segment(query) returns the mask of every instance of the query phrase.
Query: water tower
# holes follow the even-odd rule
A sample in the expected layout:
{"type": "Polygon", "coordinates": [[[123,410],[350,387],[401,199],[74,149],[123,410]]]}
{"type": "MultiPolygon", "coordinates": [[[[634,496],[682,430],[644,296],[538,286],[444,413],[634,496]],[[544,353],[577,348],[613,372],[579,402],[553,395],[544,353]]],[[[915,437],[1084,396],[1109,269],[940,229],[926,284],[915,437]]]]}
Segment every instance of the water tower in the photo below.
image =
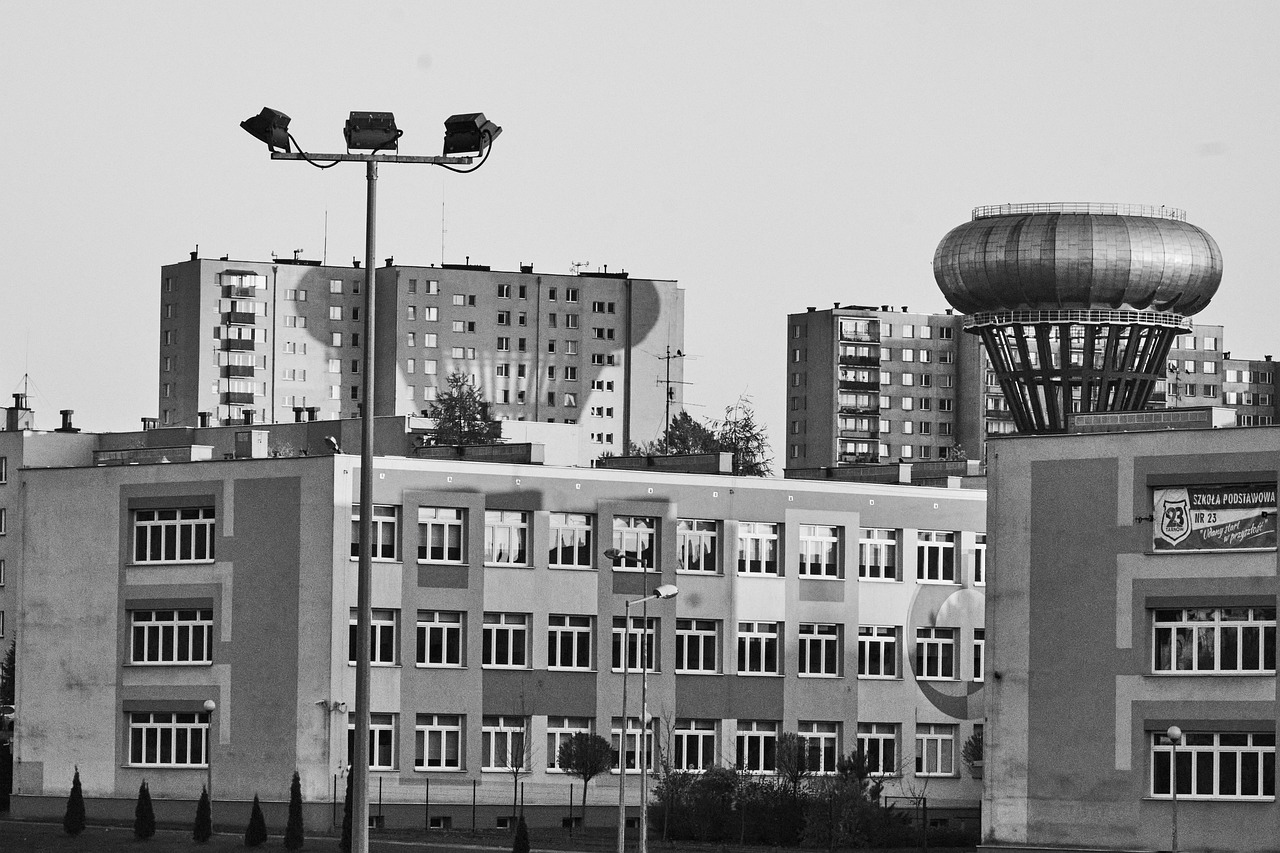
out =
{"type": "Polygon", "coordinates": [[[1186,222],[1185,212],[1173,208],[1089,203],[1008,204],[974,209],[970,221],[951,230],[941,241],[934,256],[934,276],[948,302],[966,315],[965,330],[980,336],[1020,432],[1063,432],[1071,413],[1141,411],[1165,373],[1165,361],[1175,337],[1193,328],[1189,317],[1204,308],[1218,288],[1222,274],[1221,252],[1210,234],[1186,222]]]}

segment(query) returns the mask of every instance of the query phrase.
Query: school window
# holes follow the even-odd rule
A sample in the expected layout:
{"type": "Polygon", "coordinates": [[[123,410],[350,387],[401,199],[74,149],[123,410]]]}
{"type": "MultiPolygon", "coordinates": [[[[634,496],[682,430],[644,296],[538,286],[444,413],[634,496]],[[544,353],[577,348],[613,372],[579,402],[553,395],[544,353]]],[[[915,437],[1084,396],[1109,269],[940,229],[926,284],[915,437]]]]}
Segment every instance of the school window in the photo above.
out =
{"type": "Polygon", "coordinates": [[[975,534],[974,555],[973,584],[978,585],[985,585],[987,576],[987,534],[975,534]]]}
{"type": "MultiPolygon", "coordinates": [[[[202,562],[214,560],[215,556],[214,536],[215,520],[214,507],[208,506],[168,509],[140,509],[133,512],[134,534],[134,563],[202,562]]],[[[0,534],[7,532],[7,518],[4,510],[0,508],[0,534]]]]}
{"type": "Polygon", "coordinates": [[[626,729],[623,733],[623,721],[619,716],[611,719],[611,743],[614,756],[613,772],[619,772],[618,760],[620,756],[625,764],[625,772],[630,773],[639,772],[639,749],[642,736],[644,741],[646,767],[652,768],[654,764],[654,743],[653,728],[644,729],[638,717],[629,717],[626,722],[626,729]]]}
{"type": "Polygon", "coordinates": [[[916,678],[924,680],[935,679],[954,680],[956,676],[955,661],[956,663],[955,644],[957,628],[925,627],[916,629],[916,678]]]}
{"type": "Polygon", "coordinates": [[[739,720],[737,726],[735,766],[739,771],[751,773],[776,773],[776,748],[779,729],[779,723],[775,721],[749,720],[739,720]]]}
{"type": "Polygon", "coordinates": [[[841,529],[835,526],[819,525],[801,525],[799,545],[799,574],[803,576],[838,577],[842,576],[840,556],[841,529]]]}
{"type": "Polygon", "coordinates": [[[551,614],[548,618],[547,657],[547,667],[554,669],[565,669],[588,670],[592,669],[593,625],[594,617],[587,615],[563,615],[551,614]]]}
{"type": "Polygon", "coordinates": [[[621,552],[614,564],[615,568],[635,568],[652,569],[654,565],[654,555],[657,523],[657,519],[652,517],[624,516],[615,516],[613,523],[613,548],[621,552]]]}
{"type": "Polygon", "coordinates": [[[129,715],[129,762],[130,766],[169,767],[207,767],[207,742],[209,726],[208,712],[136,712],[129,715]]]}
{"type": "Polygon", "coordinates": [[[836,771],[836,763],[841,754],[839,744],[840,724],[832,721],[798,721],[797,732],[803,746],[804,766],[810,773],[831,774],[836,771]]]}
{"type": "MultiPolygon", "coordinates": [[[[370,713],[369,745],[369,770],[392,770],[396,768],[394,746],[395,742],[396,714],[370,713]]],[[[347,739],[347,763],[349,767],[354,757],[355,716],[353,712],[348,716],[347,739]]]]}
{"type": "MultiPolygon", "coordinates": [[[[371,554],[374,560],[398,560],[398,529],[399,507],[390,505],[373,505],[371,554]]],[[[360,528],[359,505],[353,505],[351,527],[352,531],[351,558],[358,558],[360,554],[360,528]]]]}
{"type": "Polygon", "coordinates": [[[841,625],[835,624],[801,623],[799,627],[799,642],[798,673],[802,676],[838,677],[840,673],[841,649],[841,625]]]}
{"type": "Polygon", "coordinates": [[[858,676],[865,678],[898,678],[898,651],[901,628],[897,626],[860,625],[858,629],[858,676]]]}
{"type": "Polygon", "coordinates": [[[737,644],[737,671],[739,675],[774,675],[781,674],[779,649],[780,639],[780,624],[776,622],[739,622],[737,644]]]}
{"type": "Polygon", "coordinates": [[[720,624],[719,620],[699,619],[676,619],[676,673],[715,673],[719,671],[719,645],[720,624]]]}
{"type": "Polygon", "coordinates": [[[985,667],[985,628],[975,628],[973,632],[973,650],[972,679],[977,682],[984,681],[985,667]]]}
{"type": "Polygon", "coordinates": [[[943,531],[918,531],[917,536],[917,580],[926,582],[954,583],[956,579],[955,572],[955,533],[943,531]]]}
{"type": "Polygon", "coordinates": [[[739,524],[738,537],[738,573],[779,575],[778,558],[780,525],[776,523],[743,522],[739,524]]]}
{"type": "Polygon", "coordinates": [[[683,571],[717,572],[718,523],[713,520],[689,519],[677,519],[677,553],[679,569],[683,571]]]}
{"type": "Polygon", "coordinates": [[[463,666],[464,630],[463,612],[424,610],[417,613],[416,632],[416,662],[417,666],[440,667],[459,667],[463,666]]]}
{"type": "Polygon", "coordinates": [[[589,568],[593,567],[592,550],[592,530],[595,516],[589,514],[575,513],[560,513],[552,512],[550,516],[550,544],[548,562],[549,567],[572,568],[589,568]]]}
{"type": "Polygon", "coordinates": [[[462,741],[463,731],[461,715],[428,714],[417,714],[415,725],[415,750],[414,769],[419,771],[434,770],[461,770],[462,741]]]}
{"type": "Polygon", "coordinates": [[[898,580],[898,575],[896,566],[898,533],[895,529],[861,528],[859,544],[859,577],[863,579],[880,580],[898,580]]]}
{"type": "Polygon", "coordinates": [[[495,510],[485,510],[485,563],[489,565],[527,565],[528,513],[523,511],[495,510]]]}
{"type": "MultiPolygon", "coordinates": [[[[213,609],[164,609],[160,610],[130,610],[131,636],[131,664],[159,664],[163,665],[184,664],[206,664],[212,662],[213,628],[213,609]]],[[[0,586],[4,578],[0,575],[0,586]]]]}
{"type": "Polygon", "coordinates": [[[491,667],[528,668],[528,633],[529,615],[520,613],[485,613],[483,617],[483,638],[482,665],[491,667]]]}
{"type": "Polygon", "coordinates": [[[1269,730],[1264,732],[1185,732],[1181,743],[1177,745],[1176,772],[1173,760],[1174,748],[1163,732],[1151,732],[1151,796],[1171,799],[1176,776],[1177,798],[1213,800],[1273,800],[1275,796],[1275,731],[1269,730]]]}
{"type": "Polygon", "coordinates": [[[1153,672],[1185,674],[1229,673],[1274,673],[1276,669],[1276,607],[1210,607],[1201,608],[1159,609],[1152,611],[1153,637],[1153,672]]]}
{"type": "Polygon", "coordinates": [[[622,651],[625,645],[627,653],[626,667],[628,671],[637,671],[642,668],[648,672],[656,672],[660,670],[660,657],[656,646],[659,621],[656,617],[650,617],[647,621],[641,616],[631,616],[630,632],[626,628],[625,616],[614,616],[613,620],[611,650],[611,666],[614,671],[623,671],[622,651]]]}
{"type": "Polygon", "coordinates": [[[465,561],[465,511],[457,508],[431,507],[422,506],[418,510],[419,545],[418,547],[418,562],[439,562],[460,563],[465,561]]]}
{"type": "Polygon", "coordinates": [[[673,768],[687,772],[701,772],[716,766],[717,721],[709,719],[676,718],[674,726],[672,742],[673,758],[673,768]]]}
{"type": "Polygon", "coordinates": [[[546,768],[548,772],[565,772],[565,768],[559,766],[559,755],[561,747],[577,734],[591,734],[594,727],[594,719],[586,717],[547,716],[547,739],[546,768]]]}
{"type": "MultiPolygon", "coordinates": [[[[376,665],[395,665],[399,661],[396,652],[399,615],[398,610],[374,608],[372,612],[370,655],[370,663],[376,665]]],[[[352,608],[349,619],[349,649],[348,662],[354,664],[357,660],[358,612],[352,608]]]]}
{"type": "Polygon", "coordinates": [[[898,725],[894,723],[872,722],[858,722],[857,727],[858,750],[862,753],[868,773],[873,776],[897,775],[899,771],[897,757],[898,725]]]}
{"type": "Polygon", "coordinates": [[[915,772],[917,776],[955,776],[955,748],[956,726],[944,724],[916,724],[916,743],[915,772]]]}

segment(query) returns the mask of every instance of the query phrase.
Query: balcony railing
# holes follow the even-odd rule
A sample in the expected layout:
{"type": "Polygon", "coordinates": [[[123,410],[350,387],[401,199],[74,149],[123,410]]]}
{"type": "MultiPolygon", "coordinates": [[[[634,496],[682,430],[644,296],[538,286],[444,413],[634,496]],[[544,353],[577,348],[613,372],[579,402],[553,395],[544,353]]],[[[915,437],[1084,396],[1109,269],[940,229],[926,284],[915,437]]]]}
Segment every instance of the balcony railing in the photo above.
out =
{"type": "Polygon", "coordinates": [[[847,366],[879,367],[880,362],[879,356],[865,356],[843,355],[839,355],[839,364],[847,366]]]}
{"type": "Polygon", "coordinates": [[[1112,215],[1150,217],[1186,221],[1186,210],[1162,206],[1082,202],[1059,202],[1057,203],[1029,203],[980,206],[972,209],[972,220],[1006,215],[1049,213],[1112,215]]]}
{"type": "Polygon", "coordinates": [[[250,365],[225,365],[222,369],[222,376],[227,378],[246,377],[253,377],[255,374],[255,368],[250,365]]]}
{"type": "Polygon", "coordinates": [[[254,394],[250,392],[222,392],[220,396],[221,403],[225,405],[237,405],[252,404],[254,401],[254,394]]]}
{"type": "Polygon", "coordinates": [[[222,349],[229,351],[253,351],[256,349],[254,340],[240,339],[223,339],[222,344],[222,349]]]}
{"type": "Polygon", "coordinates": [[[241,312],[233,311],[231,312],[224,312],[222,316],[224,325],[254,325],[256,322],[256,314],[249,312],[241,312]]]}

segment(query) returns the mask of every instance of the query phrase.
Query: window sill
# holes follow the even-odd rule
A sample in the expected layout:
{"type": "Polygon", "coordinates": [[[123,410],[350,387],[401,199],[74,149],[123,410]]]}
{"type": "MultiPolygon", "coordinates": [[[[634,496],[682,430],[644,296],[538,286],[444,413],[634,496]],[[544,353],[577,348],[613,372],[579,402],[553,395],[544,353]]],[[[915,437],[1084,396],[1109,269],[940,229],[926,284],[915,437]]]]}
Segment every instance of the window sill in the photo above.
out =
{"type": "Polygon", "coordinates": [[[156,771],[192,771],[207,772],[209,765],[182,765],[144,764],[125,764],[120,766],[122,769],[156,771]]]}
{"type": "Polygon", "coordinates": [[[718,670],[711,671],[707,670],[685,670],[677,669],[674,674],[679,675],[702,676],[714,676],[723,675],[724,673],[718,670]]]}
{"type": "Polygon", "coordinates": [[[916,676],[915,680],[919,681],[940,682],[947,682],[956,683],[960,681],[960,679],[954,677],[932,676],[916,676]]]}
{"type": "Polygon", "coordinates": [[[482,664],[481,669],[494,670],[521,671],[529,670],[532,668],[527,665],[509,665],[487,664],[482,664]]]}
{"type": "MultiPolygon", "coordinates": [[[[1149,550],[1142,552],[1142,556],[1182,556],[1189,555],[1222,554],[1265,553],[1273,553],[1277,551],[1277,546],[1262,548],[1218,549],[1154,550],[1149,550]]],[[[1241,800],[1241,802],[1250,802],[1250,800],[1241,800]]]]}
{"type": "Polygon", "coordinates": [[[796,576],[805,580],[828,581],[842,581],[846,578],[840,575],[821,574],[823,575],[801,573],[796,576]]]}
{"type": "Polygon", "coordinates": [[[960,582],[956,580],[947,580],[927,579],[917,578],[916,583],[924,585],[936,585],[959,586],[960,582]]]}
{"type": "Polygon", "coordinates": [[[777,572],[754,572],[738,570],[736,574],[741,578],[777,579],[783,579],[785,576],[777,572]]]}
{"type": "Polygon", "coordinates": [[[717,570],[698,570],[679,568],[675,570],[677,575],[716,577],[723,577],[724,573],[717,570]]]}
{"type": "Polygon", "coordinates": [[[921,778],[956,779],[960,778],[960,773],[938,773],[916,772],[914,777],[921,778]]]}
{"type": "Polygon", "coordinates": [[[797,673],[797,678],[814,679],[837,680],[843,678],[843,676],[837,674],[817,673],[805,673],[797,673]]]}
{"type": "Polygon", "coordinates": [[[419,773],[461,773],[466,772],[466,768],[456,767],[450,767],[446,768],[442,767],[421,767],[415,766],[412,771],[419,773]]]}
{"type": "Polygon", "coordinates": [[[467,665],[459,664],[437,663],[419,663],[415,662],[414,668],[418,669],[453,670],[465,670],[467,665]]]}
{"type": "Polygon", "coordinates": [[[1147,673],[1146,677],[1163,679],[1168,678],[1260,678],[1274,678],[1277,674],[1276,670],[1259,670],[1257,671],[1185,671],[1153,672],[1147,673]]]}
{"type": "MultiPolygon", "coordinates": [[[[897,675],[868,675],[860,674],[856,677],[860,680],[877,681],[885,681],[889,682],[896,681],[903,681],[902,677],[897,675]]],[[[920,680],[927,680],[925,679],[917,679],[920,680]]]]}
{"type": "MultiPolygon", "coordinates": [[[[370,663],[370,667],[376,669],[389,669],[400,668],[400,663],[391,663],[371,661],[370,663]]],[[[356,667],[356,661],[348,660],[347,665],[350,667],[356,667]]]]}
{"type": "Polygon", "coordinates": [[[459,566],[466,566],[470,564],[466,561],[435,560],[425,559],[417,559],[416,562],[418,566],[429,565],[434,565],[454,567],[459,566]]]}
{"type": "Polygon", "coordinates": [[[596,671],[593,667],[575,667],[553,666],[548,666],[546,671],[553,672],[575,672],[588,673],[596,671]]]}
{"type": "MultiPolygon", "coordinates": [[[[180,566],[211,565],[215,563],[216,559],[208,559],[204,560],[197,560],[181,561],[177,560],[169,561],[161,561],[131,562],[126,565],[129,567],[143,568],[150,567],[165,567],[180,566]]],[[[0,532],[0,536],[6,535],[0,532]]]]}
{"type": "Polygon", "coordinates": [[[559,565],[548,564],[547,568],[550,570],[562,570],[583,572],[596,571],[596,567],[592,566],[559,565]]]}
{"type": "Polygon", "coordinates": [[[149,668],[168,667],[209,667],[213,665],[213,661],[162,661],[156,662],[146,661],[142,662],[134,661],[124,663],[125,667],[149,668]]]}
{"type": "Polygon", "coordinates": [[[735,674],[741,677],[748,677],[777,678],[781,678],[785,677],[783,673],[769,672],[747,672],[739,671],[735,674]]]}
{"type": "MultiPolygon", "coordinates": [[[[629,668],[626,672],[627,675],[639,675],[643,672],[638,668],[629,668]]],[[[661,671],[651,669],[643,671],[645,675],[657,675],[661,673],[661,671]]],[[[624,671],[620,668],[611,668],[609,671],[618,675],[623,675],[624,671]]]]}
{"type": "Polygon", "coordinates": [[[859,582],[878,583],[902,583],[901,579],[889,577],[868,577],[860,575],[858,578],[859,582]]]}
{"type": "Polygon", "coordinates": [[[661,574],[660,569],[653,567],[614,566],[610,566],[614,572],[638,574],[661,574]]]}
{"type": "MultiPolygon", "coordinates": [[[[374,563],[391,564],[399,564],[403,562],[399,559],[395,558],[373,557],[370,561],[374,563]]],[[[357,556],[349,556],[349,562],[359,562],[359,557],[357,556]]]]}
{"type": "MultiPolygon", "coordinates": [[[[483,565],[486,568],[528,569],[534,568],[532,566],[526,563],[522,564],[517,563],[499,562],[484,562],[483,565]]],[[[465,563],[462,565],[469,565],[465,563]]]]}

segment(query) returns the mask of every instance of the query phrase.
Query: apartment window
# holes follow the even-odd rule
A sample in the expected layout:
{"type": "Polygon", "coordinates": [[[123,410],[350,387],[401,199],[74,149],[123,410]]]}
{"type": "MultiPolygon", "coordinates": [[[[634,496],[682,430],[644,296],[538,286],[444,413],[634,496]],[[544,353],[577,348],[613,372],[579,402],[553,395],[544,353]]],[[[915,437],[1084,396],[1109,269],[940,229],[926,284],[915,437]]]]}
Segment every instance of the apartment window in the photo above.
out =
{"type": "Polygon", "coordinates": [[[497,325],[507,326],[511,325],[511,311],[497,311],[497,325]]]}
{"type": "Polygon", "coordinates": [[[614,340],[615,336],[615,330],[612,328],[592,327],[592,335],[593,339],[602,340],[614,340]]]}
{"type": "Polygon", "coordinates": [[[527,351],[527,343],[525,338],[517,338],[517,351],[522,353],[527,351]]]}
{"type": "Polygon", "coordinates": [[[860,625],[858,629],[858,675],[864,678],[898,678],[898,645],[901,628],[894,626],[860,625]]]}
{"type": "Polygon", "coordinates": [[[483,666],[515,668],[528,668],[528,628],[529,618],[527,614],[515,613],[485,613],[483,617],[483,641],[482,662],[483,666]]]}
{"type": "Polygon", "coordinates": [[[803,744],[805,760],[805,767],[810,773],[829,774],[836,772],[836,762],[840,755],[839,742],[840,723],[827,721],[798,721],[797,733],[803,744]]]}
{"type": "MultiPolygon", "coordinates": [[[[398,631],[398,610],[374,608],[372,612],[370,654],[370,663],[377,665],[397,665],[396,642],[398,631]]],[[[357,660],[357,647],[358,615],[356,610],[352,609],[349,620],[349,663],[354,664],[357,660]]]]}
{"type": "Polygon", "coordinates": [[[567,329],[579,329],[579,314],[568,313],[564,315],[565,327],[567,329]]]}
{"type": "Polygon", "coordinates": [[[737,671],[739,675],[781,675],[779,650],[780,634],[780,625],[776,622],[738,622],[738,640],[737,671]]]}
{"type": "Polygon", "coordinates": [[[799,641],[798,674],[802,676],[812,676],[835,677],[840,675],[841,650],[840,652],[841,625],[834,624],[800,623],[799,628],[799,641]]]}
{"type": "Polygon", "coordinates": [[[497,510],[485,510],[485,563],[489,565],[527,565],[528,513],[523,511],[497,510]]]}
{"type": "MultiPolygon", "coordinates": [[[[396,715],[385,713],[370,713],[369,745],[369,770],[392,770],[396,769],[394,748],[395,740],[395,727],[396,715]]],[[[347,739],[348,743],[347,754],[348,766],[352,763],[354,756],[355,716],[353,712],[348,716],[347,739]]]]}
{"type": "Polygon", "coordinates": [[[428,321],[433,322],[438,321],[438,306],[425,306],[422,311],[421,319],[424,321],[428,321]]]}
{"type": "Polygon", "coordinates": [[[0,559],[0,587],[4,587],[6,580],[6,562],[4,559],[0,559]]]}
{"type": "Polygon", "coordinates": [[[676,673],[715,673],[719,671],[719,621],[706,619],[676,619],[676,673]]]}
{"type": "Polygon", "coordinates": [[[565,297],[567,302],[576,303],[579,301],[579,288],[575,287],[567,287],[565,291],[565,297]]]}
{"type": "Polygon", "coordinates": [[[427,295],[435,295],[439,293],[439,283],[435,280],[424,280],[424,293],[427,295]]]}
{"type": "Polygon", "coordinates": [[[955,661],[955,644],[957,628],[923,627],[917,628],[916,657],[916,678],[921,679],[942,679],[951,680],[956,678],[955,661]]]}
{"type": "Polygon", "coordinates": [[[1275,734],[1272,730],[1263,732],[1184,732],[1182,743],[1178,745],[1176,774],[1173,764],[1173,747],[1163,732],[1151,732],[1151,794],[1155,797],[1172,797],[1175,774],[1178,798],[1221,800],[1272,800],[1275,796],[1275,734]]]}
{"type": "Polygon", "coordinates": [[[835,526],[817,525],[801,525],[799,545],[799,575],[830,577],[838,577],[842,575],[840,561],[840,528],[835,526]]]}
{"type": "Polygon", "coordinates": [[[547,740],[546,767],[548,772],[565,772],[565,768],[559,766],[559,753],[562,746],[578,734],[591,734],[593,729],[593,719],[585,717],[547,716],[547,740]]]}
{"type": "Polygon", "coordinates": [[[897,756],[898,725],[894,723],[872,722],[858,722],[857,727],[857,748],[863,757],[868,774],[875,776],[897,775],[899,771],[897,756]]]}
{"type": "Polygon", "coordinates": [[[563,370],[563,379],[566,381],[575,381],[578,379],[576,366],[569,365],[571,366],[565,366],[563,370]]]}
{"type": "Polygon", "coordinates": [[[654,555],[657,519],[652,517],[624,516],[615,516],[613,522],[613,548],[621,552],[615,563],[615,567],[650,569],[654,567],[654,555]]]}
{"type": "Polygon", "coordinates": [[[466,302],[466,298],[464,294],[452,294],[452,304],[455,306],[465,306],[466,302]]]}
{"type": "MultiPolygon", "coordinates": [[[[556,365],[549,365],[547,368],[547,379],[553,381],[556,377],[556,365]]],[[[550,392],[552,393],[552,403],[553,405],[554,392],[550,392]]]]}
{"type": "Polygon", "coordinates": [[[955,747],[956,725],[923,724],[916,724],[916,746],[915,771],[917,776],[955,776],[955,747]]]}
{"type": "Polygon", "coordinates": [[[739,771],[753,773],[776,773],[776,747],[779,728],[779,723],[775,721],[749,720],[739,720],[737,726],[735,766],[739,771]]]}
{"type": "Polygon", "coordinates": [[[465,561],[465,511],[457,508],[433,507],[422,506],[418,510],[419,545],[417,558],[419,562],[439,562],[460,563],[465,561]]]}
{"type": "Polygon", "coordinates": [[[166,767],[207,767],[207,741],[210,716],[205,712],[136,712],[130,714],[129,743],[130,755],[129,764],[133,766],[166,767]]]}
{"type": "MultiPolygon", "coordinates": [[[[215,555],[214,536],[215,515],[213,506],[164,509],[140,509],[134,511],[134,563],[204,562],[213,560],[215,555]]],[[[7,532],[5,512],[0,508],[0,534],[7,532]]]]}
{"type": "Polygon", "coordinates": [[[780,525],[775,523],[743,522],[739,524],[738,537],[738,573],[779,575],[778,556],[780,525]]]}
{"type": "Polygon", "coordinates": [[[415,726],[415,770],[462,770],[462,715],[432,714],[417,714],[415,726]]]}
{"type": "Polygon", "coordinates": [[[615,758],[613,766],[614,772],[618,771],[618,757],[621,756],[625,764],[625,771],[629,773],[638,771],[640,742],[643,735],[647,768],[653,766],[653,728],[644,729],[639,718],[630,716],[626,721],[626,732],[622,731],[623,723],[621,717],[613,717],[612,721],[611,740],[615,758]]]}
{"type": "MultiPolygon", "coordinates": [[[[399,507],[390,505],[373,505],[371,554],[373,559],[386,560],[398,560],[398,533],[399,507]]],[[[360,528],[359,505],[352,505],[352,531],[351,558],[358,558],[360,554],[360,528]]]]}
{"type": "MultiPolygon", "coordinates": [[[[566,407],[577,407],[576,397],[577,397],[576,393],[571,392],[563,393],[562,401],[562,405],[566,407]]],[[[610,435],[607,442],[612,443],[612,436],[610,435]]]]}
{"type": "Polygon", "coordinates": [[[466,331],[466,323],[460,320],[452,321],[451,328],[454,333],[462,333],[466,331]]]}
{"type": "Polygon", "coordinates": [[[940,531],[919,531],[917,535],[917,580],[927,582],[955,583],[956,579],[955,572],[955,533],[940,531]]]}
{"type": "Polygon", "coordinates": [[[703,719],[676,718],[672,734],[672,748],[673,768],[688,772],[701,772],[716,766],[717,724],[715,720],[703,719]]]}
{"type": "Polygon", "coordinates": [[[1158,609],[1153,611],[1153,671],[1182,674],[1272,672],[1276,671],[1276,607],[1213,607],[1206,608],[1158,609]]]}
{"type": "Polygon", "coordinates": [[[594,515],[579,513],[562,513],[552,512],[550,516],[550,545],[548,563],[549,567],[568,568],[589,568],[593,567],[592,550],[592,531],[594,515]]]}
{"type": "Polygon", "coordinates": [[[327,360],[327,372],[331,374],[337,374],[341,373],[341,359],[334,358],[327,360]]]}
{"type": "Polygon", "coordinates": [[[975,534],[973,582],[976,585],[985,585],[987,572],[987,534],[975,534]]]}
{"type": "Polygon", "coordinates": [[[561,615],[553,614],[548,617],[547,658],[547,667],[554,669],[565,669],[588,670],[592,669],[593,627],[593,617],[589,615],[561,615]]]}
{"type": "Polygon", "coordinates": [[[893,529],[861,528],[859,544],[859,577],[864,579],[881,580],[898,580],[897,563],[898,531],[893,529]]]}
{"type": "Polygon", "coordinates": [[[627,651],[626,667],[628,671],[638,671],[643,663],[646,672],[659,672],[660,660],[656,647],[658,619],[652,616],[647,621],[642,617],[631,616],[631,629],[629,634],[626,629],[626,620],[624,616],[615,616],[613,620],[611,666],[614,671],[623,671],[622,650],[625,644],[627,651]],[[641,661],[642,653],[645,660],[641,661]]]}
{"type": "MultiPolygon", "coordinates": [[[[193,609],[167,610],[138,610],[130,612],[131,632],[131,664],[204,664],[212,661],[213,609],[193,609]]],[[[0,586],[3,586],[3,574],[0,570],[0,586]]]]}
{"type": "Polygon", "coordinates": [[[464,647],[463,613],[455,611],[427,611],[418,611],[416,627],[416,663],[420,666],[451,667],[461,667],[463,663],[462,651],[464,647]]]}
{"type": "Polygon", "coordinates": [[[984,681],[985,667],[985,628],[975,628],[973,632],[973,650],[972,679],[977,682],[984,681]]]}
{"type": "Polygon", "coordinates": [[[677,552],[679,568],[684,571],[718,572],[717,560],[718,526],[715,520],[687,519],[677,519],[677,552]]]}
{"type": "Polygon", "coordinates": [[[406,335],[406,347],[414,347],[416,344],[416,334],[413,332],[407,332],[406,335]]]}
{"type": "MultiPolygon", "coordinates": [[[[328,316],[331,321],[341,321],[343,318],[343,306],[329,306],[328,312],[328,316]]],[[[409,308],[410,320],[414,319],[412,306],[409,308]]]]}

